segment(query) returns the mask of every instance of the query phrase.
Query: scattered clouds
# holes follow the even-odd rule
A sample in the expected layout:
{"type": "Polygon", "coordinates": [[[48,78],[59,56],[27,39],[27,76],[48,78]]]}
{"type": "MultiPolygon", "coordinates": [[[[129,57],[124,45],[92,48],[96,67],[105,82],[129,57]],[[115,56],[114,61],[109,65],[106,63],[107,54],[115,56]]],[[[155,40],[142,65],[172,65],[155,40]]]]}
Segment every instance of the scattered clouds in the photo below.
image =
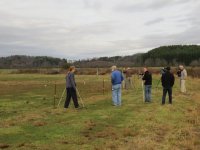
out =
{"type": "Polygon", "coordinates": [[[143,0],[110,0],[108,1],[102,0],[43,0],[0,0],[0,56],[5,56],[18,54],[37,55],[47,55],[57,57],[63,57],[71,59],[89,58],[102,56],[127,55],[146,51],[158,46],[176,44],[198,44],[200,37],[200,8],[200,1],[194,0],[151,0],[147,1],[143,0]]]}

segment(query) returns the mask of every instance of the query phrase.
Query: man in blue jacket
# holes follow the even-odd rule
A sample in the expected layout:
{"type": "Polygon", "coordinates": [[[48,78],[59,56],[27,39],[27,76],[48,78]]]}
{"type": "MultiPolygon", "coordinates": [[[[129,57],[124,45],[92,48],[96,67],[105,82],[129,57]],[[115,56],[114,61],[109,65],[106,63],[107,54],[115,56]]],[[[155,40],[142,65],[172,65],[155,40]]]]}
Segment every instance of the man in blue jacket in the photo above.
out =
{"type": "Polygon", "coordinates": [[[116,66],[112,66],[111,80],[112,86],[112,95],[113,105],[116,106],[121,106],[121,84],[124,78],[123,78],[122,74],[119,70],[118,71],[116,66]]]}

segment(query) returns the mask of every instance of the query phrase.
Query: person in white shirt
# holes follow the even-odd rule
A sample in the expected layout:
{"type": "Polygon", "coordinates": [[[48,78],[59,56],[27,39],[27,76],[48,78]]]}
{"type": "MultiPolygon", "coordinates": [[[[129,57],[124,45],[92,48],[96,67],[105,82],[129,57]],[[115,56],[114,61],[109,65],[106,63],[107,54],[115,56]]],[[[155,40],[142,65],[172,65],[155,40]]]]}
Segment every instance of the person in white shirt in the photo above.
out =
{"type": "Polygon", "coordinates": [[[186,87],[185,83],[186,85],[187,72],[183,65],[180,65],[179,68],[181,72],[180,79],[180,88],[182,93],[186,93],[186,87]]]}

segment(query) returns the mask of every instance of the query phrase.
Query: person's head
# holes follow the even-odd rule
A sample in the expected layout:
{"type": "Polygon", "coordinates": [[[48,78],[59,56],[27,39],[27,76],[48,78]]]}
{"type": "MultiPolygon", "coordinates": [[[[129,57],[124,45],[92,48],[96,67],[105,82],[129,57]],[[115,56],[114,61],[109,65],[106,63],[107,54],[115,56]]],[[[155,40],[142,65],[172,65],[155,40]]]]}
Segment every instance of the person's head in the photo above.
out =
{"type": "Polygon", "coordinates": [[[69,71],[70,72],[74,73],[76,69],[75,66],[70,66],[69,71]]]}
{"type": "Polygon", "coordinates": [[[149,68],[145,67],[143,68],[143,72],[145,72],[149,70],[147,69],[149,68]]]}
{"type": "Polygon", "coordinates": [[[171,66],[170,68],[169,66],[165,68],[168,72],[169,71],[171,70],[171,66]]]}
{"type": "Polygon", "coordinates": [[[113,71],[117,70],[117,67],[116,66],[112,66],[111,69],[113,71]]]}
{"type": "Polygon", "coordinates": [[[184,66],[183,65],[179,65],[179,69],[182,70],[184,69],[184,66]]]}

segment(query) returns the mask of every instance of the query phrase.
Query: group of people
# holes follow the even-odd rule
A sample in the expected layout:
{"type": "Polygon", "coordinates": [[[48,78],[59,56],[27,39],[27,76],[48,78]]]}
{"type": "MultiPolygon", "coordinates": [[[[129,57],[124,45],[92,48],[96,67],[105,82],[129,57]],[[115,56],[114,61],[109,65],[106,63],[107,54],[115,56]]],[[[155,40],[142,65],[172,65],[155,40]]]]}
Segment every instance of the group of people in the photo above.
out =
{"type": "MultiPolygon", "coordinates": [[[[172,89],[174,85],[175,79],[174,75],[172,72],[170,67],[166,67],[161,70],[161,81],[163,89],[162,101],[162,105],[166,104],[165,103],[167,93],[169,97],[169,104],[172,104],[172,89]]],[[[112,76],[111,74],[113,88],[112,89],[113,101],[113,105],[117,106],[120,105],[121,105],[121,84],[123,80],[123,77],[121,72],[116,69],[116,66],[113,66],[112,69],[112,76]],[[115,88],[117,85],[118,89],[115,88]],[[119,80],[119,79],[121,79],[120,83],[119,80]]],[[[149,102],[151,102],[152,80],[152,75],[146,66],[143,69],[143,73],[141,74],[143,83],[144,85],[144,101],[148,103],[149,102]]],[[[185,83],[187,76],[187,72],[183,65],[180,65],[177,74],[180,79],[180,88],[182,93],[186,93],[186,88],[185,83]]],[[[125,86],[126,84],[127,80],[126,82],[125,80],[125,86]]],[[[126,90],[126,85],[125,88],[126,90]]]]}
{"type": "MultiPolygon", "coordinates": [[[[112,101],[114,106],[121,106],[122,102],[121,101],[121,96],[122,82],[124,81],[124,77],[123,74],[125,74],[125,89],[128,89],[132,84],[131,77],[132,75],[129,68],[125,71],[122,72],[118,70],[116,66],[112,66],[111,68],[112,72],[111,74],[112,92],[112,101]]],[[[78,102],[76,84],[75,80],[74,73],[76,69],[73,65],[69,69],[69,71],[66,76],[66,92],[67,90],[66,100],[64,106],[64,108],[68,108],[70,103],[71,97],[75,105],[74,106],[75,108],[79,108],[80,106],[78,102]]],[[[172,89],[174,85],[175,79],[174,75],[172,72],[170,67],[166,67],[161,70],[161,81],[163,89],[162,104],[163,105],[165,104],[165,100],[168,92],[169,100],[169,104],[172,104],[172,89]]],[[[152,87],[152,73],[148,70],[147,66],[143,68],[143,73],[141,74],[141,78],[143,82],[144,90],[144,101],[148,103],[149,101],[150,103],[152,99],[151,95],[152,87]]],[[[187,77],[187,72],[183,65],[180,65],[177,74],[180,79],[180,86],[181,92],[185,93],[186,91],[185,81],[187,77]]]]}

